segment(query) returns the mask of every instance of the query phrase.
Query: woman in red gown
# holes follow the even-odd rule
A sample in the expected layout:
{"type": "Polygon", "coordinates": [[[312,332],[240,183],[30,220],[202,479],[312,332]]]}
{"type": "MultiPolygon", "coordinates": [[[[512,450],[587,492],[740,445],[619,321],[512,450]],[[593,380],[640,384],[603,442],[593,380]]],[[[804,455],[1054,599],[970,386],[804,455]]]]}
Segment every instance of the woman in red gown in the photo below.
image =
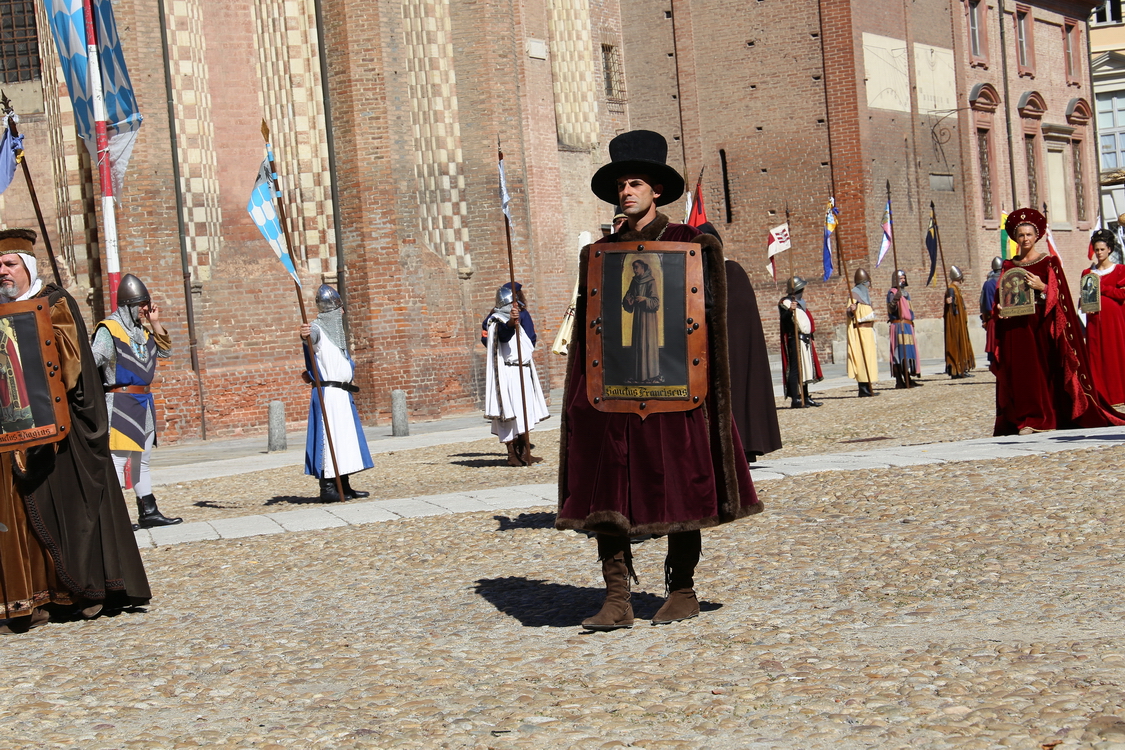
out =
{"type": "Polygon", "coordinates": [[[1059,259],[1036,247],[1037,240],[1046,232],[1046,220],[1037,210],[1025,208],[1012,212],[1004,228],[1019,246],[1019,257],[1004,261],[1002,274],[1017,266],[1027,272],[1027,283],[1035,304],[1032,314],[1000,318],[1004,293],[996,296],[996,361],[991,368],[996,377],[997,414],[994,435],[1024,434],[1057,429],[1086,428],[1125,424],[1125,416],[1115,412],[1096,389],[1082,332],[1059,259]]]}
{"type": "Polygon", "coordinates": [[[1087,313],[1087,346],[1096,387],[1109,403],[1119,410],[1125,409],[1125,266],[1114,264],[1110,258],[1116,243],[1113,233],[1105,229],[1101,229],[1094,233],[1091,239],[1096,260],[1094,265],[1083,272],[1083,276],[1094,274],[1100,277],[1101,301],[1101,311],[1096,313],[1087,313]]]}

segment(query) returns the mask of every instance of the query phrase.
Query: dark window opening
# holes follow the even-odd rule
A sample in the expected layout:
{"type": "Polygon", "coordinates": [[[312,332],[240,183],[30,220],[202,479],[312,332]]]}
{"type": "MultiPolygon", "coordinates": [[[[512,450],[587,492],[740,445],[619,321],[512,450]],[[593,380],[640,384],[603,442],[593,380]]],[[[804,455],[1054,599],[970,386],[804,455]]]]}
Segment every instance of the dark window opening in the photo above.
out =
{"type": "Polygon", "coordinates": [[[41,76],[34,2],[27,0],[0,0],[0,72],[4,83],[14,83],[39,80],[41,76]]]}

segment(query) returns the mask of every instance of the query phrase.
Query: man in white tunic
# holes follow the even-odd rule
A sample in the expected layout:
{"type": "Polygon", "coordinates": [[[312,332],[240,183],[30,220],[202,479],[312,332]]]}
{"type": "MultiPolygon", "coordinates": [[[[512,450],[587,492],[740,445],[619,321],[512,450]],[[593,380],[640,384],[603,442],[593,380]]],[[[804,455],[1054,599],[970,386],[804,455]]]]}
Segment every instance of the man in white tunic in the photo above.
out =
{"type": "Polygon", "coordinates": [[[532,456],[524,435],[536,424],[550,416],[533,361],[534,346],[537,339],[532,318],[527,312],[521,284],[516,282],[514,294],[509,282],[497,291],[495,307],[482,322],[482,343],[487,347],[486,370],[485,418],[492,421],[492,431],[507,447],[509,465],[520,466],[540,462],[541,458],[532,456]],[[526,422],[524,409],[526,401],[526,422]]]}
{"type": "Polygon", "coordinates": [[[331,286],[323,285],[317,291],[316,302],[319,313],[314,322],[301,326],[301,337],[307,342],[305,382],[313,383],[311,367],[315,366],[321,383],[329,431],[325,431],[320,399],[314,386],[310,404],[306,445],[305,473],[319,478],[320,484],[320,501],[337,502],[341,500],[335,481],[336,473],[328,443],[328,432],[330,432],[345,500],[370,496],[368,492],[352,489],[349,475],[374,467],[352,395],[360,389],[353,384],[355,365],[348,352],[343,324],[344,309],[339,294],[331,286]],[[314,356],[313,361],[308,360],[310,349],[314,356]]]}

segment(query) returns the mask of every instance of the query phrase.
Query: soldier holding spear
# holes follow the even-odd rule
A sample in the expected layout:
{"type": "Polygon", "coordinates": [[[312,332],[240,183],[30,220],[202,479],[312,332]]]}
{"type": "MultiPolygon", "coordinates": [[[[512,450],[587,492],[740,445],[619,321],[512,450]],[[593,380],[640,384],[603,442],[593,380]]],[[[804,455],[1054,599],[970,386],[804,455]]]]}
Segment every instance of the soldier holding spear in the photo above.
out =
{"type": "Polygon", "coordinates": [[[269,137],[269,128],[263,119],[262,134],[266,142],[267,158],[260,171],[248,206],[249,213],[293,279],[302,319],[301,333],[307,369],[302,378],[314,387],[314,396],[310,405],[305,472],[320,479],[320,501],[331,502],[366,497],[370,494],[350,487],[349,475],[373,466],[352,395],[359,390],[352,382],[355,368],[347,349],[343,325],[343,307],[339,294],[329,286],[323,284],[315,295],[319,314],[314,322],[309,322],[296,268],[296,263],[269,137]]]}

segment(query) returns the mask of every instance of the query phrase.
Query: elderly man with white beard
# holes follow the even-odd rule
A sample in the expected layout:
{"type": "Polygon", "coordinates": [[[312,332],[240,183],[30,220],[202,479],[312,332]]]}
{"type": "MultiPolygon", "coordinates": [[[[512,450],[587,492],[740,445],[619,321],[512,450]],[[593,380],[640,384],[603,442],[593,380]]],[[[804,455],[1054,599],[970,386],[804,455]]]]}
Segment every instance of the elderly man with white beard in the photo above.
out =
{"type": "Polygon", "coordinates": [[[152,596],[111,459],[106,404],[82,316],[75,300],[62,288],[39,281],[34,250],[36,232],[25,229],[0,230],[0,304],[36,299],[49,306],[53,334],[59,355],[57,374],[65,385],[71,426],[63,440],[27,449],[0,453],[0,522],[7,530],[0,534],[0,591],[4,593],[0,614],[0,634],[21,633],[49,622],[48,605],[60,606],[62,616],[95,617],[105,609],[144,605],[152,596]]]}

